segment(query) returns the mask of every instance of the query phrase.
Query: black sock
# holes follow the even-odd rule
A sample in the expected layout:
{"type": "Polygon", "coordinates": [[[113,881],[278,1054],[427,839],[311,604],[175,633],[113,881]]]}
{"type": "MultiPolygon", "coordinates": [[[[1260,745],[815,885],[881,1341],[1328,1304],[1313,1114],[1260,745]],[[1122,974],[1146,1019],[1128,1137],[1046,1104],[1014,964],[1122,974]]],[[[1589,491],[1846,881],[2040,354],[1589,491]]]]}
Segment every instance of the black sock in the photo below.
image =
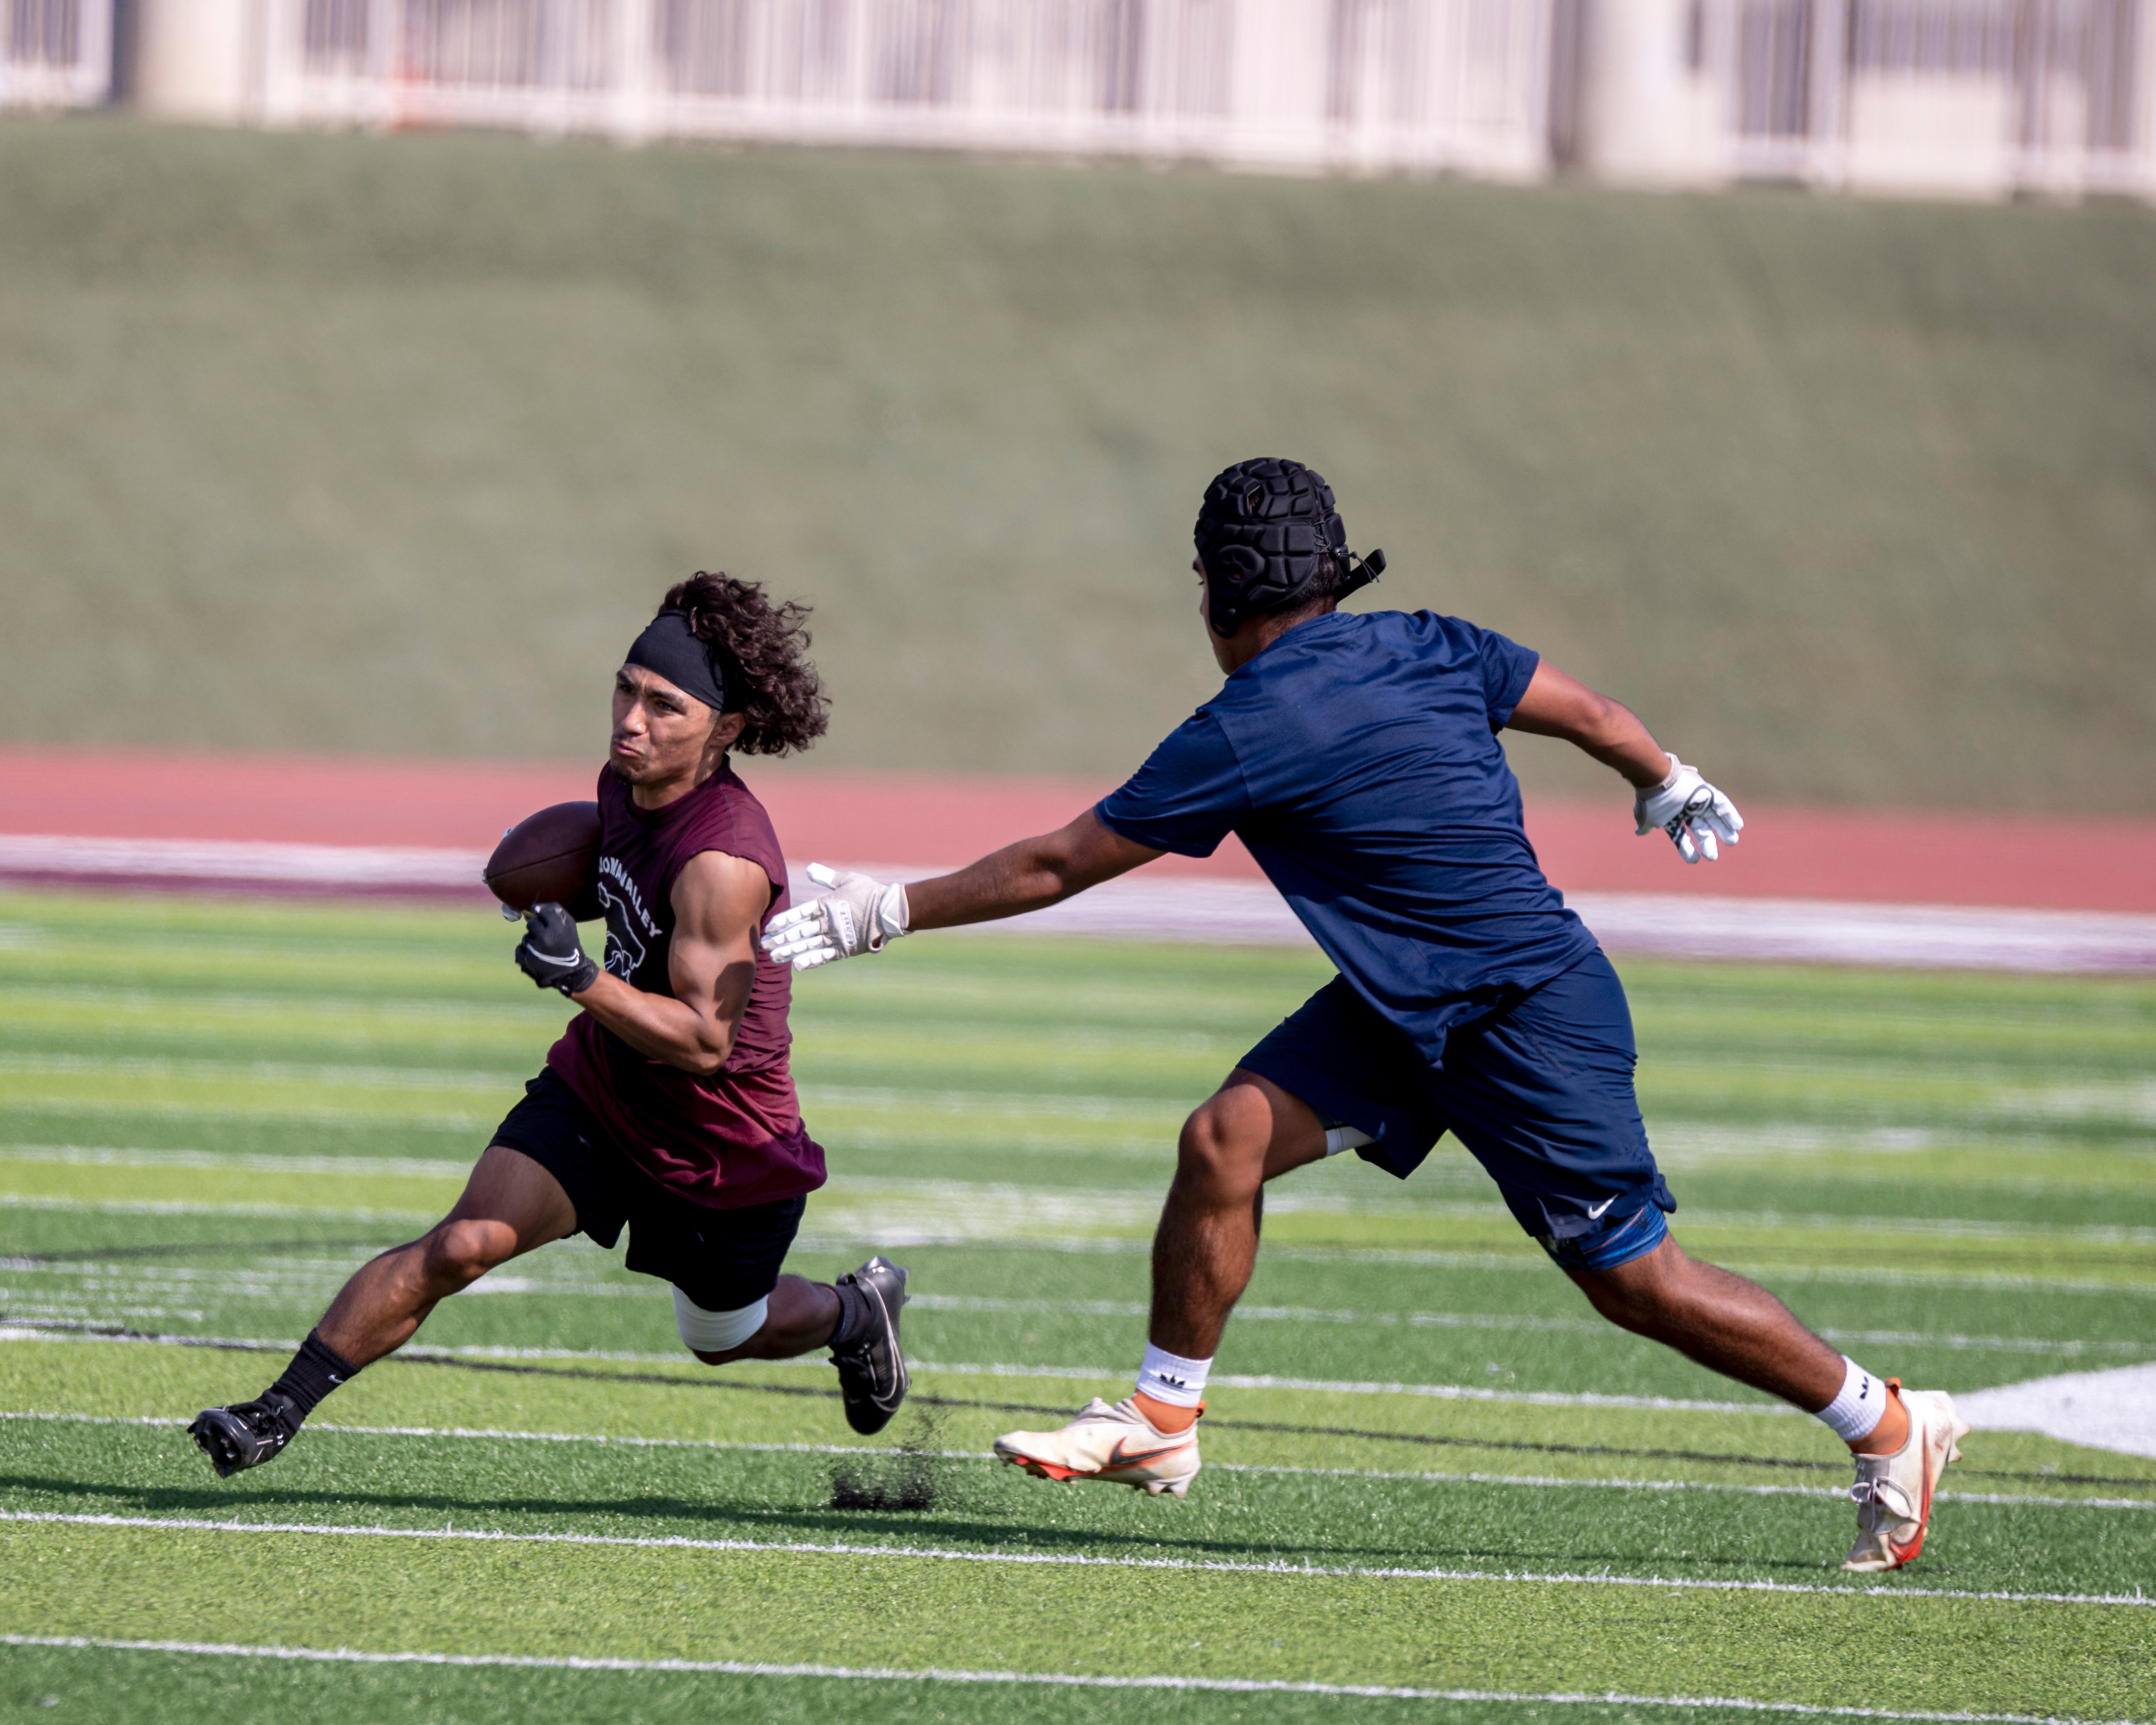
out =
{"type": "Polygon", "coordinates": [[[359,1369],[327,1346],[316,1331],[311,1332],[282,1374],[271,1386],[270,1393],[281,1397],[292,1404],[291,1425],[295,1429],[332,1389],[357,1374],[359,1369]]]}
{"type": "Polygon", "coordinates": [[[867,1296],[850,1281],[842,1281],[834,1285],[841,1308],[835,1328],[827,1344],[835,1353],[842,1347],[850,1333],[858,1330],[866,1317],[867,1296]]]}

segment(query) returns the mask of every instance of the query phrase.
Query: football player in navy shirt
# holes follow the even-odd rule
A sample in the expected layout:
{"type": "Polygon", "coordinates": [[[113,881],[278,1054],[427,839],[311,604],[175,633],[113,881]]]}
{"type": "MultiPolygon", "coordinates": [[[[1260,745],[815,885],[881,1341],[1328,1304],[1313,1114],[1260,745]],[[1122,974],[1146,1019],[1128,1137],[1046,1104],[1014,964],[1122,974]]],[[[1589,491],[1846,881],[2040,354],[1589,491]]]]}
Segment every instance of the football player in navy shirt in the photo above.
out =
{"type": "Polygon", "coordinates": [[[1948,1397],[1878,1378],[1806,1329],[1765,1289],[1683,1253],[1665,1221],[1676,1206],[1650,1152],[1634,1091],[1635,1042],[1624,989],[1593,935],[1545,880],[1523,829],[1520,792],[1496,734],[1507,729],[1566,739],[1630,782],[1638,834],[1666,830],[1688,863],[1715,860],[1743,824],[1729,799],[1658,745],[1636,716],[1498,634],[1433,612],[1345,614],[1336,604],[1383,567],[1353,556],[1329,487],[1300,463],[1261,459],[1230,467],[1209,486],[1194,531],[1201,610],[1225,683],[1123,786],[1057,833],[1017,842],[954,874],[905,886],[813,868],[828,895],[772,919],[763,945],[801,969],[880,948],[891,937],[1037,910],[1170,853],[1204,856],[1235,832],[1340,973],[1252,1050],[1187,1122],[1154,1247],[1151,1338],[1132,1396],[1112,1407],[1098,1399],[1060,1430],[1007,1434],[997,1453],[1044,1477],[1096,1478],[1182,1496],[1199,1467],[1196,1423],[1213,1355],[1255,1265],[1263,1182],[1345,1148],[1404,1178],[1450,1130],[1491,1175],[1512,1213],[1606,1319],[1820,1417],[1856,1455],[1860,1533],[1845,1568],[1898,1568],[1920,1550],[1937,1478],[1965,1430],[1948,1397]]]}

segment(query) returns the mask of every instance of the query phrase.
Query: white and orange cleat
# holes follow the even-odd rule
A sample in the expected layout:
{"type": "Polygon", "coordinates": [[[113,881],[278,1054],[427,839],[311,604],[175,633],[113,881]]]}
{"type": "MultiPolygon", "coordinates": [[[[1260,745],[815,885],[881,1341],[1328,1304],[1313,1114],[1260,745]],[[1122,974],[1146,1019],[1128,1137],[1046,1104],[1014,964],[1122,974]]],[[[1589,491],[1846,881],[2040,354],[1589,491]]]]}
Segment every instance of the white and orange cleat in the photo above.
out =
{"type": "Polygon", "coordinates": [[[1182,1499],[1201,1466],[1196,1423],[1182,1433],[1168,1434],[1158,1430],[1129,1398],[1112,1405],[1096,1397],[1067,1425],[1050,1432],[1009,1432],[995,1440],[995,1455],[1035,1476],[1060,1481],[1086,1478],[1126,1485],[1157,1497],[1165,1491],[1182,1499]]]}
{"type": "Polygon", "coordinates": [[[1889,1378],[1887,1384],[1907,1411],[1911,1429],[1903,1446],[1892,1454],[1856,1456],[1857,1478],[1850,1495],[1859,1507],[1859,1536],[1841,1567],[1850,1571],[1874,1572],[1897,1569],[1916,1559],[1923,1547],[1935,1487],[1946,1465],[1960,1458],[1958,1442],[1971,1428],[1958,1416],[1950,1396],[1942,1392],[1902,1391],[1898,1379],[1889,1378]]]}

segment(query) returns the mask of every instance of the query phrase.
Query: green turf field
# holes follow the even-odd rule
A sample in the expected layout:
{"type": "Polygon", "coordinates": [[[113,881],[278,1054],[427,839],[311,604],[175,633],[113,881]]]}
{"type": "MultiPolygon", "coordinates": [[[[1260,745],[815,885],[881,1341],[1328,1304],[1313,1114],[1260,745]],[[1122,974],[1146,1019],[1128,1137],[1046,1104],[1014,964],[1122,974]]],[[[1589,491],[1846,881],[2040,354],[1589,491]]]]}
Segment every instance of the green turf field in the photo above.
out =
{"type": "MultiPolygon", "coordinates": [[[[437,1215],[564,1016],[508,966],[509,932],[487,912],[50,896],[0,899],[0,1717],[47,1720],[1000,1719],[1672,1722],[1778,1707],[2156,1722],[2156,1461],[2000,1432],[1972,1436],[1919,1565],[1885,1579],[1845,1578],[1847,1463],[1819,1426],[1597,1322],[1450,1146],[1404,1186],[1346,1158],[1275,1188],[1258,1276],[1223,1348],[1200,1478],[1186,1502],[1030,1481],[983,1459],[993,1434],[1125,1389],[1143,1337],[1144,1247],[1180,1117],[1322,970],[1300,953],[952,936],[801,983],[797,1070],[834,1178],[813,1201],[795,1267],[827,1276],[883,1245],[914,1271],[915,1404],[884,1441],[851,1437],[823,1363],[706,1371],[680,1353],[664,1291],[583,1242],[547,1248],[441,1307],[413,1348],[339,1392],[272,1468],[219,1483],[179,1430],[198,1406],[256,1394],[352,1266],[437,1215]],[[837,1474],[933,1495],[928,1507],[833,1508],[837,1474]],[[343,1651],[335,1666],[260,1654],[343,1651]]],[[[1691,1249],[1762,1277],[1823,1332],[1877,1368],[1954,1390],[2156,1358],[2156,984],[1630,963],[1647,1111],[1691,1249]]]]}
{"type": "MultiPolygon", "coordinates": [[[[0,738],[584,757],[595,739],[589,697],[668,581],[722,565],[811,600],[836,711],[819,762],[1121,775],[1214,685],[1186,578],[1191,517],[1212,473],[1255,452],[1299,455],[1336,481],[1355,546],[1390,553],[1379,602],[1471,615],[1635,704],[1661,736],[1758,797],[2156,814],[2156,211],[2123,205],[1934,208],[1748,193],[1683,197],[814,152],[645,150],[497,137],[280,136],[19,117],[0,126],[0,738]]],[[[1531,790],[1602,791],[1600,768],[1554,750],[1522,763],[1531,790]]]]}

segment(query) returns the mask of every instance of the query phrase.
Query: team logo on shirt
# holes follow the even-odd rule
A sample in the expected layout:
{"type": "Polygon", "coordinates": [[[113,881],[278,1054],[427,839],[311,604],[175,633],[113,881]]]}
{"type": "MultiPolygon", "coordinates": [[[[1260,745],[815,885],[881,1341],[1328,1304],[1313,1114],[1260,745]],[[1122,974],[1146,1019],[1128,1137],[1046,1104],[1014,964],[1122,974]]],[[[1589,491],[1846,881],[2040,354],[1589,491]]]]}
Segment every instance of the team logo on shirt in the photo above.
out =
{"type": "Polygon", "coordinates": [[[627,981],[644,966],[648,954],[647,940],[655,941],[662,932],[646,910],[634,882],[618,860],[609,855],[600,859],[598,889],[608,929],[603,967],[611,974],[627,981]]]}

